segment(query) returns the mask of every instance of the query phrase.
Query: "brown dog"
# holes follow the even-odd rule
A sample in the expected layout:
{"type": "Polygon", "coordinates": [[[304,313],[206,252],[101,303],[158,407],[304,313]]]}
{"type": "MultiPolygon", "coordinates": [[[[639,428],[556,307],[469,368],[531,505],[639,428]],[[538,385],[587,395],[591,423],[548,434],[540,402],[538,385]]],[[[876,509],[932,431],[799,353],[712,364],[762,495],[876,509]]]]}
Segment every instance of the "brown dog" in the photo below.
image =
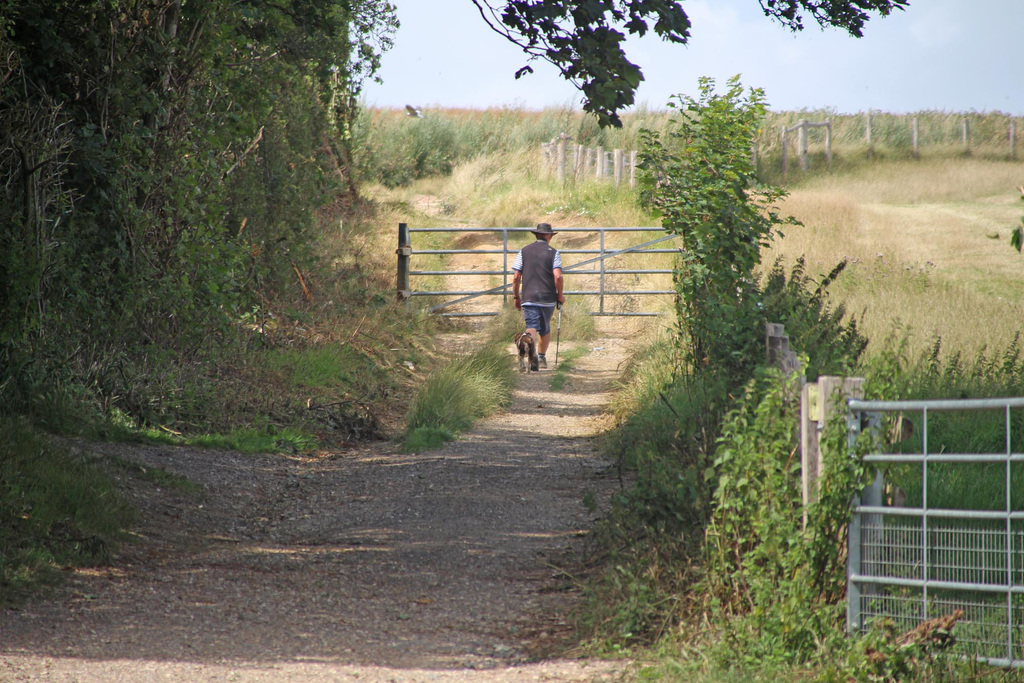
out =
{"type": "Polygon", "coordinates": [[[534,371],[535,372],[539,370],[538,361],[535,345],[532,335],[525,332],[521,332],[514,335],[514,342],[518,350],[519,366],[520,372],[534,371]]]}

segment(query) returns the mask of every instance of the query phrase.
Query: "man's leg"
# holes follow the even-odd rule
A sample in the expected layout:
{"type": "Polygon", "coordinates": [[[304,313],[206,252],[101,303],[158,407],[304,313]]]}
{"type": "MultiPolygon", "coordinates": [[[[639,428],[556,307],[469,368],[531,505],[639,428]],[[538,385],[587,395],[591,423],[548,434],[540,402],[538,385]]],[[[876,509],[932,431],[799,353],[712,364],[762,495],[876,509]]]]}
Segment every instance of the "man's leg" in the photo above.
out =
{"type": "Polygon", "coordinates": [[[539,357],[538,362],[540,368],[545,369],[547,368],[546,358],[545,355],[550,343],[551,333],[550,319],[554,309],[552,308],[546,308],[541,311],[542,321],[542,329],[545,331],[541,334],[537,348],[539,357]]]}
{"type": "Polygon", "coordinates": [[[537,366],[531,369],[546,368],[546,360],[543,356],[550,342],[550,312],[541,307],[531,306],[523,306],[524,315],[527,331],[533,338],[537,355],[537,366]]]}
{"type": "Polygon", "coordinates": [[[538,344],[538,353],[545,354],[547,350],[550,343],[551,333],[540,336],[538,344]]]}

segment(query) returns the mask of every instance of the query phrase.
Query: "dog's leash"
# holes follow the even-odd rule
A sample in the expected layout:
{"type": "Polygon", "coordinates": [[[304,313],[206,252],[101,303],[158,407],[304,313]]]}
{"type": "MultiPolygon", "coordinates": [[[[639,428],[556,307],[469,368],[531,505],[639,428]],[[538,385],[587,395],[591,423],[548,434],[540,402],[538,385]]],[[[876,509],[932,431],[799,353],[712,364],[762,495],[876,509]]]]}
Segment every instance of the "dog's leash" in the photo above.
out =
{"type": "Polygon", "coordinates": [[[554,365],[557,367],[558,360],[558,356],[560,337],[560,333],[562,310],[562,304],[558,302],[557,306],[558,310],[558,318],[556,340],[556,352],[555,361],[554,365]]]}

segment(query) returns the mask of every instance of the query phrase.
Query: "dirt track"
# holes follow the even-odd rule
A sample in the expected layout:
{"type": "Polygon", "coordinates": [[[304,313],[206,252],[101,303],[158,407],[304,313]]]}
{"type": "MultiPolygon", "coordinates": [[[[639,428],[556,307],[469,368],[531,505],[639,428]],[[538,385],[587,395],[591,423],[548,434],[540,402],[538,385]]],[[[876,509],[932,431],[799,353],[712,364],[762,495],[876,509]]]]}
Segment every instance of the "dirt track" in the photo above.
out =
{"type": "Polygon", "coordinates": [[[602,412],[623,355],[625,340],[612,337],[590,343],[562,391],[549,391],[550,372],[523,376],[511,410],[480,423],[470,434],[440,450],[416,455],[402,454],[389,442],[315,457],[249,456],[221,451],[94,445],[87,448],[188,477],[199,489],[159,488],[149,480],[124,478],[127,490],[143,511],[136,537],[113,567],[73,573],[55,599],[0,612],[0,681],[42,680],[57,681],[227,680],[234,681],[464,681],[589,680],[615,678],[623,663],[566,658],[569,612],[577,595],[561,569],[596,516],[581,503],[587,491],[602,501],[619,486],[615,474],[596,452],[596,438],[607,426],[602,412]]]}

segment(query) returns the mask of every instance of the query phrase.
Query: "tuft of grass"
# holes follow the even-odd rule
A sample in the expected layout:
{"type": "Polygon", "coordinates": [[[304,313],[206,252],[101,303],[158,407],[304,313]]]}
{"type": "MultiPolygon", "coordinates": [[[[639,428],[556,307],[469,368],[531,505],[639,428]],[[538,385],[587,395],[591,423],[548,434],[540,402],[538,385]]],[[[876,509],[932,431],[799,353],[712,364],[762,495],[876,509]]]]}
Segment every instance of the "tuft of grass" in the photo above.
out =
{"type": "Polygon", "coordinates": [[[431,447],[439,441],[449,440],[472,426],[475,421],[508,404],[516,382],[512,358],[508,353],[504,344],[489,344],[474,353],[455,358],[428,376],[417,393],[407,417],[404,446],[411,451],[431,447]]]}
{"type": "Polygon", "coordinates": [[[523,314],[514,307],[510,298],[507,305],[503,306],[496,317],[492,319],[485,332],[487,343],[491,345],[507,345],[513,343],[513,338],[516,333],[524,331],[524,321],[523,314]]]}
{"type": "Polygon", "coordinates": [[[554,345],[559,332],[557,328],[561,324],[561,340],[586,341],[595,339],[598,335],[597,327],[594,317],[590,315],[590,311],[586,301],[570,296],[561,309],[561,320],[559,324],[559,312],[556,310],[552,318],[552,345],[554,345]]]}
{"type": "Polygon", "coordinates": [[[414,453],[440,448],[447,442],[457,439],[457,434],[446,428],[442,427],[433,427],[423,426],[415,428],[407,434],[404,444],[404,448],[407,452],[414,453]]]}
{"type": "Polygon", "coordinates": [[[316,449],[319,443],[316,437],[301,430],[289,428],[279,430],[268,428],[252,428],[237,430],[227,434],[214,434],[197,436],[184,440],[185,444],[200,447],[233,450],[245,453],[271,453],[304,452],[316,449]]]}
{"type": "MultiPolygon", "coordinates": [[[[566,350],[559,355],[559,356],[550,380],[549,386],[552,391],[559,391],[563,389],[569,380],[569,374],[576,368],[576,361],[587,353],[586,349],[582,347],[575,348],[566,350]]],[[[552,364],[556,360],[552,356],[552,364]]]]}

